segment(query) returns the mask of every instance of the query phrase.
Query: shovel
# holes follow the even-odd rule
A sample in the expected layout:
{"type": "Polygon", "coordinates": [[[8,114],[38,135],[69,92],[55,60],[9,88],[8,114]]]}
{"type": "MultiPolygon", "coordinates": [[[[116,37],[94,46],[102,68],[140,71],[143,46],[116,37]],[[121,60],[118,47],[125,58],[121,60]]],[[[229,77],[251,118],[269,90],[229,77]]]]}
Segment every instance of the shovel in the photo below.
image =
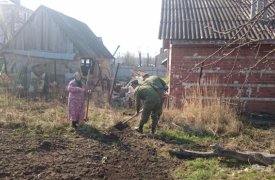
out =
{"type": "MultiPolygon", "coordinates": [[[[115,128],[121,131],[128,127],[129,127],[127,123],[128,122],[133,119],[137,116],[139,115],[135,114],[134,115],[127,119],[121,122],[119,122],[115,125],[114,126],[115,128]]],[[[140,111],[140,112],[141,113],[143,110],[140,111]]]]}

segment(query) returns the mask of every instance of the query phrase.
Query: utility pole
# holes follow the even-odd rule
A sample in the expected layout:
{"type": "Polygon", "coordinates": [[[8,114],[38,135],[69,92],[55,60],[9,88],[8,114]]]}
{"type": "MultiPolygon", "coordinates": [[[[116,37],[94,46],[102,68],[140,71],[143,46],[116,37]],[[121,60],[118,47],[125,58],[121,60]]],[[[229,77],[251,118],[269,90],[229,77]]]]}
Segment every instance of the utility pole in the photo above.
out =
{"type": "Polygon", "coordinates": [[[147,68],[149,65],[150,58],[149,53],[147,53],[147,68]]]}
{"type": "Polygon", "coordinates": [[[114,65],[116,62],[116,58],[114,56],[115,56],[117,52],[120,47],[120,45],[118,45],[115,51],[112,56],[113,56],[114,59],[114,65]]]}
{"type": "Polygon", "coordinates": [[[139,66],[140,68],[142,64],[141,61],[141,51],[138,52],[139,56],[139,66]]]}

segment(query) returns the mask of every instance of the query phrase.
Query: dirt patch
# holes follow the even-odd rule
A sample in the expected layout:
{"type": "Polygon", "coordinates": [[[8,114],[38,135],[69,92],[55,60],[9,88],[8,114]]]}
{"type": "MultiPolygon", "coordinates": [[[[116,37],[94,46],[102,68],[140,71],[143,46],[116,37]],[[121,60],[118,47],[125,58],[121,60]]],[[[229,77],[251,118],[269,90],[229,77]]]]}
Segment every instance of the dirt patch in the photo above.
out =
{"type": "Polygon", "coordinates": [[[110,133],[104,133],[90,138],[82,135],[80,132],[68,137],[61,137],[23,136],[10,129],[1,128],[0,145],[0,159],[1,169],[0,178],[13,179],[172,179],[170,173],[179,163],[179,160],[170,158],[169,155],[165,156],[161,155],[160,150],[164,145],[163,142],[153,139],[145,135],[141,135],[130,129],[126,129],[123,131],[114,131],[110,133]]]}

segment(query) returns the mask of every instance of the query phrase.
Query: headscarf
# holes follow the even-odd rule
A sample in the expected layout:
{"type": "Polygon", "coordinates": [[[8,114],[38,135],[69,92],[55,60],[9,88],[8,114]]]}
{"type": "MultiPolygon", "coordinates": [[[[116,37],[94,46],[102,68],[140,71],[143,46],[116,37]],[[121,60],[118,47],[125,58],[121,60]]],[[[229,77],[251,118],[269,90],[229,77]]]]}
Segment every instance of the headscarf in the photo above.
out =
{"type": "Polygon", "coordinates": [[[76,83],[77,87],[81,87],[82,89],[82,81],[81,80],[77,80],[76,77],[76,76],[80,75],[79,72],[76,72],[74,75],[74,80],[76,83]]]}

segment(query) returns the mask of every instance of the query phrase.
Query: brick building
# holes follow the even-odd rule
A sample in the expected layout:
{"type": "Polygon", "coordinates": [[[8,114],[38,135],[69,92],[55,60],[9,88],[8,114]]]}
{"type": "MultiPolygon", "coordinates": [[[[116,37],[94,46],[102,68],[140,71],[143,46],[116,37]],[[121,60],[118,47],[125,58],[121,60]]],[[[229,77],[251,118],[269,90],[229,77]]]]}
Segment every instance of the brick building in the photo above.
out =
{"type": "MultiPolygon", "coordinates": [[[[222,0],[162,0],[162,6],[161,19],[159,33],[159,38],[163,40],[163,48],[168,50],[169,54],[168,58],[167,67],[170,80],[170,87],[169,92],[171,97],[175,97],[177,105],[182,105],[183,100],[190,98],[190,91],[195,85],[206,86],[210,89],[218,89],[219,95],[227,99],[236,100],[239,110],[243,112],[260,112],[275,113],[275,22],[274,18],[275,10],[275,0],[244,0],[240,1],[222,0]]],[[[209,95],[203,98],[211,98],[209,95]]]]}

